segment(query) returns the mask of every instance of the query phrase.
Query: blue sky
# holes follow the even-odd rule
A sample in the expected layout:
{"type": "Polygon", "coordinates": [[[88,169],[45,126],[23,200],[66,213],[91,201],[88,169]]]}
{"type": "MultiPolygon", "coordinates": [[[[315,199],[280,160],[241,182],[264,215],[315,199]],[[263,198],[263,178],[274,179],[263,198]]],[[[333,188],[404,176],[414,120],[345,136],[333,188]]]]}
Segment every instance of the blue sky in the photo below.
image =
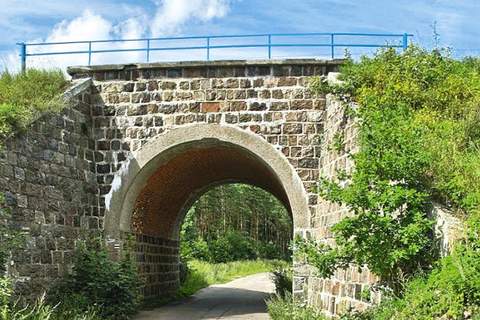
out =
{"type": "MultiPolygon", "coordinates": [[[[378,32],[413,33],[415,42],[427,47],[434,46],[433,25],[436,22],[436,29],[439,35],[440,45],[452,47],[457,55],[480,55],[480,0],[385,0],[381,1],[371,0],[356,1],[352,0],[170,0],[145,1],[125,0],[42,0],[0,0],[0,63],[11,68],[16,64],[15,41],[53,41],[126,38],[153,36],[256,33],[331,32],[378,32]]],[[[79,57],[71,57],[58,62],[61,66],[71,64],[85,64],[79,57]]],[[[140,59],[139,55],[122,58],[140,59]]],[[[108,61],[100,59],[98,63],[108,61]]]]}

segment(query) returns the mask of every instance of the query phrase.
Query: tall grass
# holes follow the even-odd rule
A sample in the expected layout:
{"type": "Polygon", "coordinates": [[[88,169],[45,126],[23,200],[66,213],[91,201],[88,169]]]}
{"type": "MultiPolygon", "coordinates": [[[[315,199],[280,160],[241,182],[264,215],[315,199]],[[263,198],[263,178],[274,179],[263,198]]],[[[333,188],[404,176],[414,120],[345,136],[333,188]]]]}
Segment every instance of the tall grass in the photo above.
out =
{"type": "Polygon", "coordinates": [[[305,305],[294,302],[292,295],[290,293],[286,293],[283,297],[279,295],[274,296],[267,301],[267,305],[269,314],[272,320],[326,320],[327,318],[319,312],[312,308],[305,305]]]}
{"type": "Polygon", "coordinates": [[[273,269],[275,265],[287,263],[285,262],[262,260],[237,261],[225,263],[215,264],[197,260],[190,260],[188,264],[190,271],[184,283],[179,290],[179,296],[182,297],[190,296],[199,290],[210,285],[215,284],[225,283],[238,278],[258,273],[269,272],[273,269]]]}
{"type": "Polygon", "coordinates": [[[45,300],[45,296],[41,296],[35,303],[28,305],[21,305],[17,303],[2,303],[0,306],[0,320],[101,320],[101,318],[93,307],[86,311],[82,310],[78,310],[73,307],[65,308],[61,303],[56,305],[48,304],[45,300]]]}
{"type": "Polygon", "coordinates": [[[8,135],[13,131],[24,129],[39,113],[53,111],[58,111],[62,106],[61,95],[68,83],[63,73],[59,70],[43,70],[29,69],[24,73],[12,74],[7,71],[0,74],[0,137],[4,137],[8,135]]]}

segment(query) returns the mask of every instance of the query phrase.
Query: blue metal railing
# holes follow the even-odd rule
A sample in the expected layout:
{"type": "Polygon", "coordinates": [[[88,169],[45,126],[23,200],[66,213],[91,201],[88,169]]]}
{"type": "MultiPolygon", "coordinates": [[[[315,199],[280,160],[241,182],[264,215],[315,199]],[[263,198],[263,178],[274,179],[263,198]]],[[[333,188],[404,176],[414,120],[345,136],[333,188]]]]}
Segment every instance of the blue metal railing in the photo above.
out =
{"type": "Polygon", "coordinates": [[[121,52],[146,52],[146,61],[150,62],[150,53],[156,51],[181,50],[206,50],[206,61],[210,60],[211,49],[244,48],[267,48],[267,53],[268,59],[272,59],[272,49],[282,47],[330,47],[330,58],[335,59],[335,48],[341,47],[346,48],[372,48],[389,47],[407,49],[409,37],[413,37],[412,34],[405,33],[401,34],[383,33],[289,33],[284,34],[255,34],[233,35],[203,36],[170,37],[160,38],[150,38],[107,40],[80,41],[60,42],[30,43],[21,42],[16,44],[20,47],[21,69],[26,70],[27,57],[60,55],[83,54],[88,54],[88,65],[91,65],[93,54],[121,52]],[[28,47],[52,46],[57,45],[72,45],[74,44],[85,44],[88,50],[57,51],[43,52],[28,52],[28,47]],[[92,49],[94,44],[107,43],[118,43],[121,42],[144,42],[147,47],[119,49],[92,49]],[[151,41],[165,41],[167,40],[179,41],[186,40],[204,40],[205,45],[194,45],[170,47],[151,47],[151,41]],[[324,43],[297,43],[273,42],[274,38],[284,38],[291,37],[296,39],[308,37],[323,36],[327,37],[328,41],[324,43]],[[346,36],[358,38],[378,38],[393,39],[393,42],[381,44],[375,43],[354,43],[338,42],[339,38],[346,36]],[[251,43],[219,45],[212,45],[212,40],[225,39],[238,39],[241,38],[264,38],[266,43],[251,43]]]}

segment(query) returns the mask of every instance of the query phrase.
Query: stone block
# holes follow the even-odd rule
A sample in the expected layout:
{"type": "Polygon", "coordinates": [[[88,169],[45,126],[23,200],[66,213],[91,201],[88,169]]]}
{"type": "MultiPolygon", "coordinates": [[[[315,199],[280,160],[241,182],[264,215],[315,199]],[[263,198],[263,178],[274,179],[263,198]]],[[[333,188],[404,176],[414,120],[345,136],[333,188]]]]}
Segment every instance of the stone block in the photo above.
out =
{"type": "Polygon", "coordinates": [[[207,113],[212,112],[219,112],[222,107],[222,104],[219,102],[201,102],[200,107],[200,111],[203,112],[207,113]]]}

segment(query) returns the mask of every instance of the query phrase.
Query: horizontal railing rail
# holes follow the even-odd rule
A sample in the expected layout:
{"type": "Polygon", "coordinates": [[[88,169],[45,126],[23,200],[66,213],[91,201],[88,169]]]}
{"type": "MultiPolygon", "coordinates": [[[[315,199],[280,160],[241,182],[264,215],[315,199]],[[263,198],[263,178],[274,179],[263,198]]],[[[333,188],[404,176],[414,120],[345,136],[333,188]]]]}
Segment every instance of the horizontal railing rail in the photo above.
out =
{"type": "Polygon", "coordinates": [[[283,47],[296,47],[301,48],[312,47],[326,47],[330,48],[330,55],[331,59],[335,59],[335,49],[340,47],[345,48],[377,48],[388,47],[406,49],[408,45],[409,39],[414,35],[406,33],[401,34],[387,33],[283,33],[261,34],[225,35],[197,36],[164,37],[160,38],[118,39],[104,40],[29,43],[21,42],[16,44],[20,47],[21,70],[25,70],[27,65],[27,57],[84,54],[88,55],[88,65],[91,65],[93,55],[97,54],[121,52],[146,52],[145,61],[150,63],[150,53],[158,51],[193,50],[205,50],[205,60],[209,61],[211,58],[211,50],[219,49],[242,48],[267,48],[267,58],[272,60],[272,49],[283,47]],[[86,49],[66,51],[53,51],[29,52],[27,48],[32,47],[67,45],[82,45],[86,45],[86,49]],[[97,44],[119,43],[121,42],[144,42],[146,47],[134,48],[94,49],[93,46],[97,44]],[[316,36],[326,36],[328,41],[320,43],[308,43],[296,42],[292,43],[280,42],[273,42],[274,38],[296,38],[314,37],[316,36]],[[181,41],[183,40],[203,40],[205,44],[168,47],[151,46],[152,42],[157,41],[181,41]],[[386,42],[382,44],[376,43],[358,43],[338,42],[339,38],[347,36],[358,38],[368,38],[366,37],[392,39],[392,42],[386,42]],[[264,38],[265,42],[261,43],[219,44],[211,44],[212,40],[221,39],[238,39],[241,38],[264,38]]]}

